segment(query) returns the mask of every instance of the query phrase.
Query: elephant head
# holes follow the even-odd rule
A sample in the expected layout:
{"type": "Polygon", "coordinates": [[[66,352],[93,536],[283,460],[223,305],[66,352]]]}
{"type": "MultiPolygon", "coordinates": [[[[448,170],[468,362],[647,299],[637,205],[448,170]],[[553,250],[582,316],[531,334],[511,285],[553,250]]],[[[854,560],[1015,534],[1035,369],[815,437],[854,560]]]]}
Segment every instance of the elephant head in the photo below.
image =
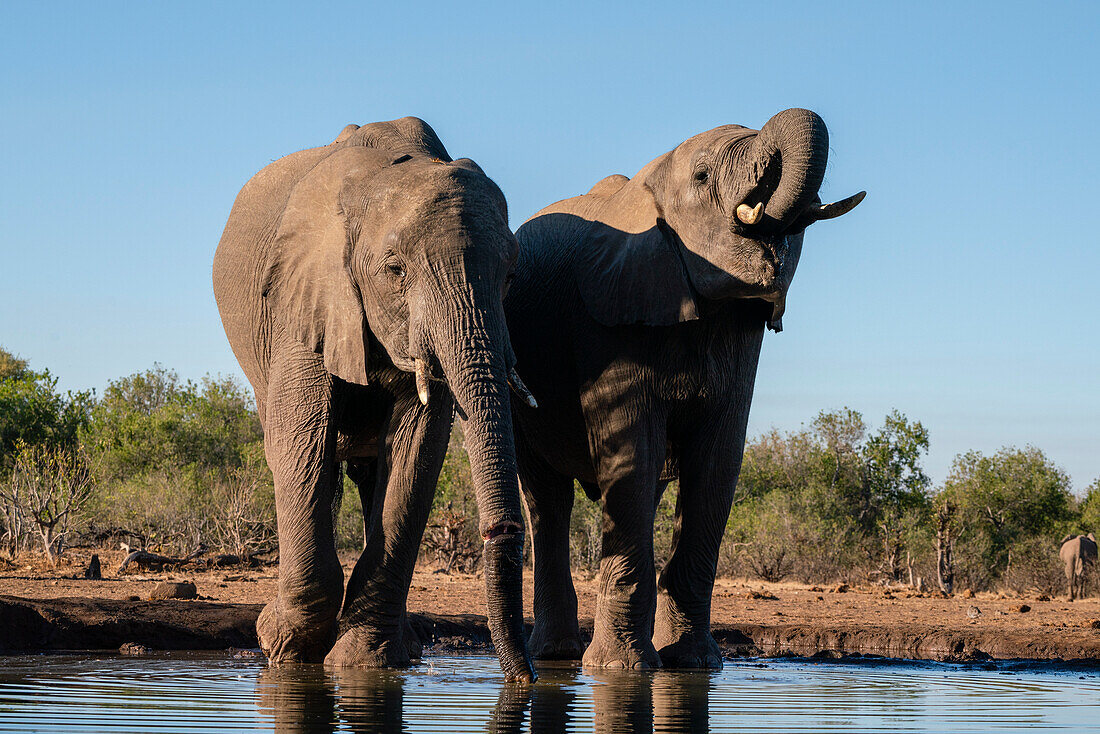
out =
{"type": "Polygon", "coordinates": [[[813,222],[840,216],[855,207],[864,197],[864,191],[834,204],[822,205],[818,197],[827,162],[828,134],[822,118],[809,110],[791,109],[776,114],[758,131],[734,125],[722,126],[691,138],[645,166],[632,180],[614,176],[599,183],[590,194],[606,197],[606,206],[600,208],[602,229],[595,233],[604,245],[580,254],[577,274],[589,311],[602,324],[635,323],[662,325],[697,318],[700,304],[736,298],[758,298],[772,303],[768,326],[780,331],[786,295],[801,253],[804,230],[813,222]]]}
{"type": "Polygon", "coordinates": [[[504,195],[476,164],[466,159],[452,161],[426,124],[419,124],[413,143],[378,139],[377,126],[346,130],[332,145],[336,149],[321,160],[293,187],[280,218],[264,283],[264,302],[278,324],[323,358],[326,370],[348,383],[367,384],[389,365],[413,374],[420,402],[444,399],[448,388],[464,424],[477,498],[483,539],[490,626],[506,675],[526,679],[534,675],[523,644],[521,568],[523,533],[512,426],[509,386],[525,394],[516,372],[501,301],[519,250],[509,226],[504,195]]]}

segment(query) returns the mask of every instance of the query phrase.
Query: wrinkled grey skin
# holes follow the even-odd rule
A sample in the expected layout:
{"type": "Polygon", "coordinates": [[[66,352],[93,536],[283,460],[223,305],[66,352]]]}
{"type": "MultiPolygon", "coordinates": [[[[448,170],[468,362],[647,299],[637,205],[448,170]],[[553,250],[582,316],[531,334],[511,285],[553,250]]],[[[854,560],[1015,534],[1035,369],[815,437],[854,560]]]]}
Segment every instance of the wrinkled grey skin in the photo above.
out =
{"type": "Polygon", "coordinates": [[[648,164],[635,177],[609,176],[583,196],[561,201],[539,212],[518,230],[521,252],[515,284],[504,302],[517,360],[540,407],[514,406],[521,484],[530,514],[535,556],[535,624],[530,646],[536,657],[578,657],[583,647],[576,619],[576,598],[569,571],[569,523],[575,478],[604,511],[599,592],[593,638],[582,657],[588,667],[721,667],[721,656],[710,631],[710,603],[719,547],[739,471],[758,357],[766,324],[777,331],[807,224],[845,213],[862,199],[862,194],[823,208],[817,197],[826,164],[828,140],[825,124],[812,111],[788,109],[758,131],[726,125],[694,137],[648,164]],[[668,481],[678,475],[680,484],[672,556],[655,584],[652,531],[655,508],[668,481]],[[761,213],[748,225],[736,213],[741,205],[761,213]]]}
{"type": "Polygon", "coordinates": [[[1059,554],[1060,558],[1065,565],[1065,572],[1067,579],[1069,600],[1074,601],[1077,597],[1082,596],[1085,576],[1095,563],[1097,559],[1098,551],[1096,540],[1093,533],[1086,535],[1068,535],[1063,538],[1059,554]]]}
{"type": "Polygon", "coordinates": [[[531,680],[534,674],[522,640],[521,573],[523,526],[515,464],[508,377],[513,361],[501,300],[517,254],[502,193],[471,160],[452,160],[430,127],[416,117],[358,127],[349,125],[332,144],[282,157],[252,178],[237,197],[214,261],[214,288],[227,337],[255,393],[264,430],[266,455],[275,479],[280,554],[279,596],[264,609],[257,624],[261,647],[272,661],[324,662],[337,666],[400,666],[419,656],[418,644],[406,638],[406,602],[409,584],[456,409],[464,421],[485,546],[488,617],[506,677],[531,680]],[[341,488],[340,461],[359,488],[364,510],[365,547],[345,590],[334,544],[333,516],[341,488]],[[420,386],[414,372],[418,360],[426,367],[420,386]]]}

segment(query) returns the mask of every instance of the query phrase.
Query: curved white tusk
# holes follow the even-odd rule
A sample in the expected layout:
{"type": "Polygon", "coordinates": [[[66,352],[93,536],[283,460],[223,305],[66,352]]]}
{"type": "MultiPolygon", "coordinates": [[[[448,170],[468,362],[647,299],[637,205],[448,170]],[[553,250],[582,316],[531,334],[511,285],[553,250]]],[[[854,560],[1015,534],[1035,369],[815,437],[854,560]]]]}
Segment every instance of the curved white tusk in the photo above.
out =
{"type": "Polygon", "coordinates": [[[866,191],[861,191],[856,194],[834,203],[826,204],[818,204],[811,207],[809,211],[810,216],[815,220],[822,220],[835,218],[847,213],[857,206],[866,196],[866,191]]]}
{"type": "Polygon", "coordinates": [[[420,402],[426,406],[429,398],[429,372],[427,364],[423,359],[415,358],[415,369],[416,387],[420,402]]]}
{"type": "Polygon", "coordinates": [[[762,215],[764,206],[763,202],[759,202],[755,207],[751,207],[746,204],[739,204],[736,210],[736,216],[743,223],[751,225],[757,223],[760,219],[762,215]]]}
{"type": "Polygon", "coordinates": [[[532,408],[538,408],[537,401],[525,385],[519,376],[514,367],[513,367],[509,374],[508,382],[514,392],[528,404],[532,408]]]}

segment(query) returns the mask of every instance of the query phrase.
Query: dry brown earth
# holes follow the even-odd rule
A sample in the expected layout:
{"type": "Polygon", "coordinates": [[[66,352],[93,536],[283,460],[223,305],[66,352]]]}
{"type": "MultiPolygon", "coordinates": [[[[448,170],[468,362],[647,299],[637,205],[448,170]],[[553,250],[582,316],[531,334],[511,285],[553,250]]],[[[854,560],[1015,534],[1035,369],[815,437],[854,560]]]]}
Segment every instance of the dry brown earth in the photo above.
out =
{"type": "MultiPolygon", "coordinates": [[[[870,655],[945,660],[1005,659],[1090,660],[1100,662],[1100,599],[1068,600],[981,593],[970,599],[962,594],[947,599],[900,589],[858,588],[840,591],[803,585],[719,580],[714,592],[713,613],[715,636],[730,654],[870,655]]],[[[73,549],[70,564],[53,571],[38,564],[0,568],[0,649],[112,648],[131,641],[155,648],[254,647],[253,622],[261,607],[276,592],[277,568],[190,570],[115,575],[122,553],[102,553],[104,579],[96,582],[80,578],[88,553],[73,549]],[[161,581],[194,581],[199,599],[148,601],[151,591],[161,581]]],[[[487,638],[483,616],[483,581],[477,576],[439,574],[426,569],[415,573],[408,608],[417,614],[412,623],[427,644],[444,639],[453,646],[482,644],[487,638]]],[[[582,619],[590,620],[594,610],[596,582],[578,577],[576,581],[582,619]]],[[[531,600],[530,573],[526,577],[525,599],[531,600]]]]}

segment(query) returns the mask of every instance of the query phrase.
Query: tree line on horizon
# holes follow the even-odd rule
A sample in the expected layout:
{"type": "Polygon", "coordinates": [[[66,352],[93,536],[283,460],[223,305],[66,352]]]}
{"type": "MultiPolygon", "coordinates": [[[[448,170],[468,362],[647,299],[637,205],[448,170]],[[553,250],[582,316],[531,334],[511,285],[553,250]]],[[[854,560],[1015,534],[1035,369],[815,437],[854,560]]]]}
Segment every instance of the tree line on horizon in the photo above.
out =
{"type": "MultiPolygon", "coordinates": [[[[792,431],[771,430],[748,441],[719,562],[721,575],[777,581],[789,578],[808,583],[886,583],[953,592],[961,589],[1057,592],[1064,583],[1057,551],[1063,534],[1100,530],[1100,479],[1076,497],[1067,474],[1036,447],[1006,447],[991,455],[971,450],[955,457],[945,482],[935,487],[922,468],[929,446],[928,429],[895,409],[875,428],[856,410],[821,411],[809,425],[792,431]]],[[[0,348],[0,554],[12,558],[35,548],[55,563],[66,547],[126,544],[156,552],[183,554],[207,548],[234,554],[243,561],[276,545],[273,481],[264,457],[262,432],[250,391],[232,378],[207,377],[198,382],[180,380],[175,372],[160,366],[111,381],[102,392],[59,392],[56,378],[0,348]]],[[[476,500],[460,429],[456,425],[441,475],[421,557],[448,570],[475,571],[480,561],[476,500]]],[[[577,572],[596,573],[600,559],[602,511],[577,488],[571,528],[572,563],[577,572]]],[[[336,543],[344,551],[363,547],[363,523],[357,489],[346,479],[336,523],[336,543]]],[[[657,513],[655,549],[660,568],[673,543],[676,485],[673,481],[661,499],[657,513]]]]}

